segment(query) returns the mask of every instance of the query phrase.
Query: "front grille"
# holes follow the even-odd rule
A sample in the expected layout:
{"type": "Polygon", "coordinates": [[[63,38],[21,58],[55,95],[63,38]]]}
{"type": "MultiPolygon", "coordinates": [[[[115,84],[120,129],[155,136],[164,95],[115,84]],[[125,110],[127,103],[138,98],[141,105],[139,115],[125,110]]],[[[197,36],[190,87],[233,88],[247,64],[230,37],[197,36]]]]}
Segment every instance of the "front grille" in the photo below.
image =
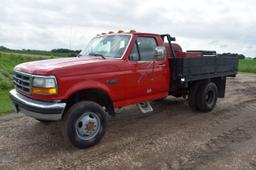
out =
{"type": "Polygon", "coordinates": [[[32,79],[31,75],[25,73],[19,72],[14,71],[13,74],[13,82],[16,89],[16,90],[21,91],[26,93],[30,93],[31,91],[31,79],[32,79]]]}

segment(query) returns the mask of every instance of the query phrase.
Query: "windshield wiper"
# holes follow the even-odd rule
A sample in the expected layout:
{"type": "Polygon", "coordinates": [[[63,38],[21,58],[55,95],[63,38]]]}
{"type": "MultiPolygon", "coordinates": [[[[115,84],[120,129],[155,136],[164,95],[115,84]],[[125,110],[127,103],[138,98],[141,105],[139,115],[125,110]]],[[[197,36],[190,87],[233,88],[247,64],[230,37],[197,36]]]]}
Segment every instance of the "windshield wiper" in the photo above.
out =
{"type": "Polygon", "coordinates": [[[87,55],[95,56],[99,56],[103,58],[103,59],[107,59],[103,56],[105,55],[94,53],[90,53],[87,55]]]}

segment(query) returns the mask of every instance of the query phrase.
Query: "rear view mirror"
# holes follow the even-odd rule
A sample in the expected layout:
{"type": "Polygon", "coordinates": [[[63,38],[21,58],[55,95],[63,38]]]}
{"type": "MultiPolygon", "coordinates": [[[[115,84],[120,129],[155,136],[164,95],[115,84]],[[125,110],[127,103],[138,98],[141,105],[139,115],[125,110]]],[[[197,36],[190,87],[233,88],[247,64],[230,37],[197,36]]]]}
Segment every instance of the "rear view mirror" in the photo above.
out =
{"type": "Polygon", "coordinates": [[[163,46],[159,46],[155,48],[154,58],[158,61],[161,60],[165,60],[166,54],[166,48],[163,46]]]}

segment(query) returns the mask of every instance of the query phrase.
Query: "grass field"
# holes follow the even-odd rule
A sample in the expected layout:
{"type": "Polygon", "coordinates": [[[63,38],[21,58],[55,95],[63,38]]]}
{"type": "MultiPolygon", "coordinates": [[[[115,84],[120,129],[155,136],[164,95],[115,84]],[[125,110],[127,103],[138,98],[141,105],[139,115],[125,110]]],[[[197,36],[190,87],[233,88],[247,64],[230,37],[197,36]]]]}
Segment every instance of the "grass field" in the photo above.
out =
{"type": "Polygon", "coordinates": [[[78,54],[72,53],[56,53],[45,51],[27,51],[13,50],[12,52],[16,53],[17,54],[21,54],[36,55],[48,56],[55,57],[66,57],[75,56],[78,54]]]}
{"type": "Polygon", "coordinates": [[[1,45],[0,47],[0,52],[5,53],[12,53],[26,55],[35,55],[42,56],[61,57],[68,57],[75,56],[81,51],[75,50],[77,51],[71,50],[67,51],[66,49],[65,51],[60,49],[58,51],[57,49],[52,51],[35,50],[22,50],[6,49],[1,49],[1,45]]]}
{"type": "Polygon", "coordinates": [[[27,57],[21,56],[17,54],[10,54],[0,53],[0,88],[1,90],[6,89],[10,89],[12,86],[11,80],[12,78],[12,71],[15,65],[19,64],[20,63],[36,60],[40,60],[45,58],[35,57],[37,58],[31,57],[27,57]]]}
{"type": "Polygon", "coordinates": [[[0,93],[0,115],[4,113],[8,113],[8,112],[12,111],[12,105],[11,101],[9,97],[9,90],[1,90],[0,93]]]}
{"type": "MultiPolygon", "coordinates": [[[[12,71],[14,66],[20,63],[37,60],[45,59],[45,57],[31,57],[31,53],[27,56],[23,54],[11,53],[1,53],[0,51],[0,114],[3,113],[10,112],[12,111],[12,107],[11,102],[9,98],[9,93],[8,95],[9,90],[13,88],[12,81],[12,71]]],[[[256,73],[256,60],[240,60],[239,65],[239,71],[242,72],[256,73]]],[[[49,58],[54,58],[50,56],[49,56],[49,58]]]]}
{"type": "Polygon", "coordinates": [[[254,60],[249,60],[245,59],[247,60],[240,60],[239,63],[239,71],[241,72],[256,73],[256,62],[255,58],[254,60]]]}
{"type": "Polygon", "coordinates": [[[36,57],[28,57],[23,55],[12,53],[14,54],[1,53],[0,51],[0,113],[9,112],[12,110],[11,103],[9,97],[8,91],[12,88],[13,88],[12,81],[12,71],[15,65],[19,64],[20,63],[31,61],[45,59],[45,56],[44,58],[36,57]]]}

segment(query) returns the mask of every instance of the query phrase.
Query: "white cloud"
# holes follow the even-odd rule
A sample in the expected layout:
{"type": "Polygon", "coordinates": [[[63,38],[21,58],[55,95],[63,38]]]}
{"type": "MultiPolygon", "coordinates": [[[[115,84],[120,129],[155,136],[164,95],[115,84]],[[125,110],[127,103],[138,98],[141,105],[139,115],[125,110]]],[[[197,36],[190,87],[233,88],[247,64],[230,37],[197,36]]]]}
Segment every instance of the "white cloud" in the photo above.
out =
{"type": "Polygon", "coordinates": [[[149,0],[145,1],[129,0],[110,0],[106,1],[98,0],[74,0],[70,1],[60,0],[3,0],[0,4],[0,44],[12,48],[50,49],[55,48],[68,48],[79,49],[83,48],[90,39],[99,32],[122,29],[135,29],[141,32],[168,33],[177,37],[177,41],[182,45],[183,49],[203,49],[216,50],[219,52],[232,52],[243,53],[249,56],[256,56],[256,15],[255,10],[256,2],[252,0],[225,0],[196,0],[192,1],[188,0],[178,0],[180,1],[168,0],[157,1],[149,0]]]}

